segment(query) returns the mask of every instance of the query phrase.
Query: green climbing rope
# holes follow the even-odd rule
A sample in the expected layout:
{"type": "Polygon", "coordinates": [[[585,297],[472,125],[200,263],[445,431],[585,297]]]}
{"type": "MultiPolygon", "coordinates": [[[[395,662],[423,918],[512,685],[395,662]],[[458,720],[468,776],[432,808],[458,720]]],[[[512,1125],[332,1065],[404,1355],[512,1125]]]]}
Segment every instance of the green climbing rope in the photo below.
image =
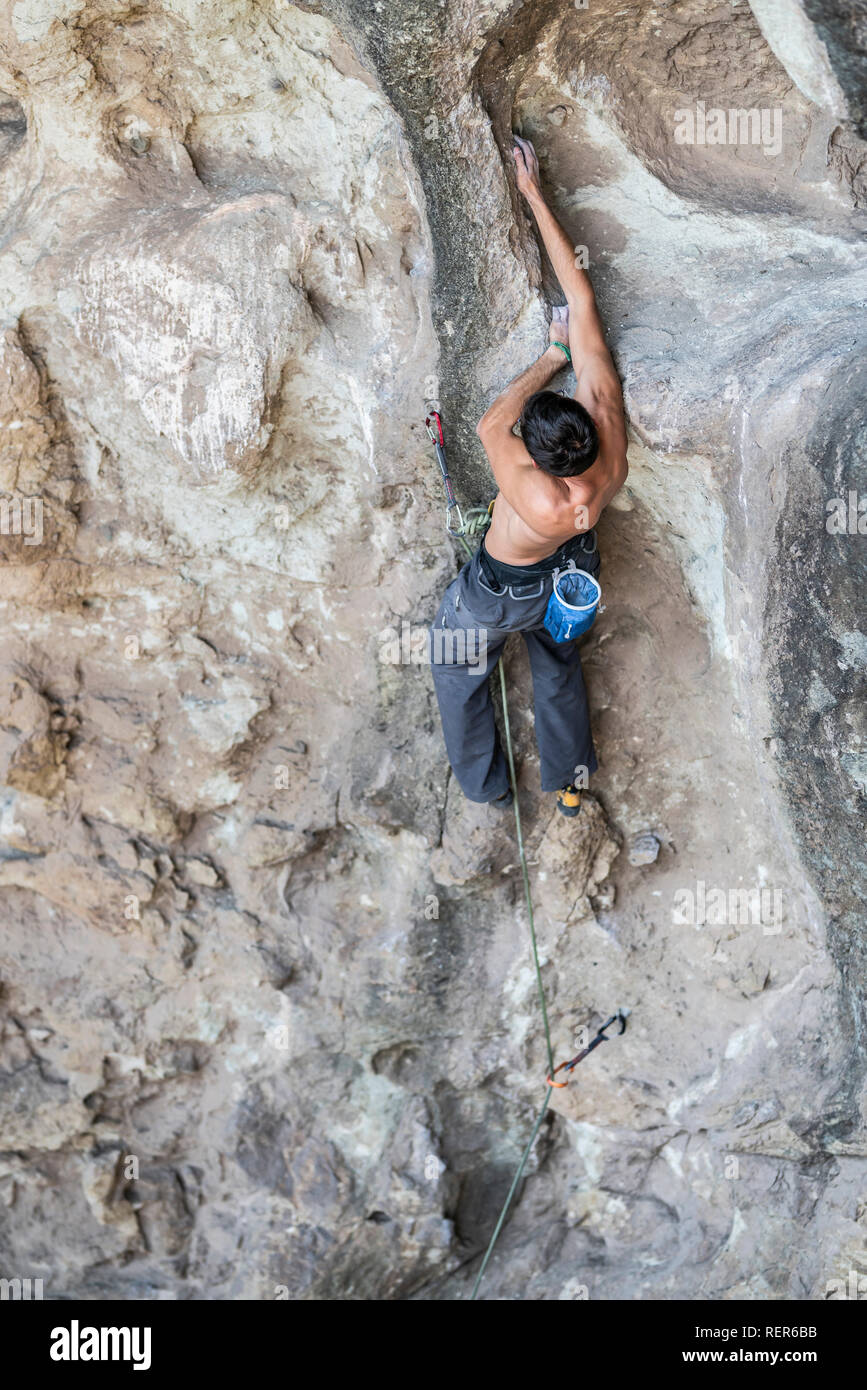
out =
{"type": "MultiPolygon", "coordinates": [[[[517,844],[521,866],[524,891],[528,915],[536,983],[543,1022],[548,1061],[548,1074],[553,1075],[555,1066],[545,997],[538,952],[538,946],[528,868],[523,838],[512,738],[511,733],[507,692],[502,656],[498,662],[498,669],[503,712],[504,728],[515,819],[517,844]]],[[[481,508],[473,508],[467,515],[468,522],[476,513],[486,523],[478,528],[475,534],[483,534],[491,520],[489,510],[481,508]]],[[[471,559],[473,553],[465,538],[466,534],[472,534],[467,525],[459,538],[471,559]]]]}
{"type": "Polygon", "coordinates": [[[472,556],[472,552],[466,544],[465,537],[469,536],[473,538],[483,535],[491,523],[491,515],[490,508],[474,507],[468,510],[465,517],[463,530],[458,534],[458,538],[462,540],[470,556],[472,556]]]}
{"type": "Polygon", "coordinates": [[[516,836],[522,871],[536,981],[544,1028],[548,1060],[548,1074],[553,1076],[555,1067],[543,984],[539,959],[534,914],[527,863],[522,832],[516,776],[503,662],[501,657],[498,665],[504,722],[504,727],[516,826],[516,836]]]}
{"type": "MultiPolygon", "coordinates": [[[[560,1085],[553,1080],[558,1071],[570,1071],[599,1044],[607,1040],[606,1031],[613,1023],[619,1022],[621,1034],[625,1030],[628,1010],[620,1010],[603,1024],[592,1041],[571,1060],[555,1067],[545,995],[541,972],[528,867],[523,837],[504,667],[502,656],[498,663],[505,738],[514,811],[517,843],[522,873],[537,991],[543,1023],[548,1061],[545,1097],[538,1113],[529,1139],[524,1149],[473,1286],[469,1301],[474,1301],[519,1185],[551,1099],[550,1084],[560,1085]]],[[[480,538],[491,523],[490,509],[477,507],[469,510],[460,529],[448,532],[461,541],[470,559],[474,556],[466,537],[480,538]]]]}
{"type": "Polygon", "coordinates": [[[530,1137],[524,1150],[509,1191],[486,1251],[472,1290],[470,1301],[474,1301],[489,1261],[510,1207],[512,1200],[522,1176],[550,1101],[550,1091],[548,1091],[537,1117],[530,1137]]]}
{"type": "MultiPolygon", "coordinates": [[[[548,1061],[548,1075],[554,1077],[555,1066],[545,996],[541,973],[529,876],[522,831],[503,662],[501,658],[498,664],[503,711],[505,736],[513,798],[517,842],[522,871],[537,989],[543,1022],[548,1061]]],[[[529,1140],[523,1153],[473,1287],[470,1301],[474,1300],[521,1178],[550,1101],[551,1091],[546,1085],[546,1094],[529,1140]]]]}
{"type": "MultiPolygon", "coordinates": [[[[522,829],[504,666],[501,656],[498,666],[503,713],[505,739],[513,799],[517,842],[530,930],[531,947],[539,1002],[542,1016],[548,1062],[548,1075],[553,1076],[555,1067],[544,988],[542,980],[529,875],[522,829]]],[[[472,1290],[470,1301],[474,1301],[522,1176],[549,1104],[551,1095],[550,1088],[546,1087],[545,1098],[522,1156],[486,1251],[472,1290]]],[[[488,508],[474,508],[467,512],[464,528],[458,537],[471,559],[473,552],[466,539],[467,535],[482,536],[492,520],[488,508]]]]}

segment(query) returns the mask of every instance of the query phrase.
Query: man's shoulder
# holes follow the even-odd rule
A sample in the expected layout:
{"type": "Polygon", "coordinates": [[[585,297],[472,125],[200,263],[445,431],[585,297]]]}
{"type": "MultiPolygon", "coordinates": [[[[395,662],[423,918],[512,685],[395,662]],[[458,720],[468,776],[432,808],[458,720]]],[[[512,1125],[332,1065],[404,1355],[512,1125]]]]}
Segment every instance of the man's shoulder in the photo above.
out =
{"type": "Polygon", "coordinates": [[[594,407],[590,412],[595,425],[600,444],[600,450],[626,449],[626,424],[623,403],[618,381],[616,392],[607,393],[596,399],[594,407]]]}
{"type": "Polygon", "coordinates": [[[625,447],[612,446],[600,449],[600,453],[593,465],[582,474],[568,480],[567,494],[561,505],[561,516],[564,520],[568,514],[572,514],[574,530],[578,532],[590,530],[596,525],[603,509],[625,482],[628,471],[625,447]]]}
{"type": "Polygon", "coordinates": [[[600,457],[585,472],[568,479],[567,496],[566,500],[569,505],[580,503],[589,505],[605,492],[613,471],[610,460],[600,457]]]}

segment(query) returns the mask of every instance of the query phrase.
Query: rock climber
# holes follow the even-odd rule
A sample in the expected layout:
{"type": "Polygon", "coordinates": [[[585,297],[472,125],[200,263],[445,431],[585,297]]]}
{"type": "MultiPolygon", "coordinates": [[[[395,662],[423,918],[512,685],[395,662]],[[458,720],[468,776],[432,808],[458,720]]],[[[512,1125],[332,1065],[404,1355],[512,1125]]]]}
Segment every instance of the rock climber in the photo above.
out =
{"type": "Polygon", "coordinates": [[[506,807],[513,801],[507,765],[497,737],[489,680],[509,633],[521,631],[527,644],[534,686],[535,725],[543,790],[555,792],[559,811],[568,816],[579,814],[581,789],[597,766],[577,639],[558,643],[543,624],[555,570],[574,564],[596,577],[600,566],[595,527],[600,513],[627,479],[627,438],[620,381],[606,344],[589,275],[577,263],[571,243],[543,195],[533,143],[516,136],[513,152],[518,189],[529,204],[567,304],[553,310],[547,349],[487,409],[476,427],[498,487],[490,525],[475,554],[447,589],[433,627],[485,633],[486,662],[471,666],[454,655],[468,650],[468,643],[432,643],[431,665],[449,760],[464,794],[472,801],[506,807]],[[574,398],[545,388],[570,356],[576,379],[574,398]]]}

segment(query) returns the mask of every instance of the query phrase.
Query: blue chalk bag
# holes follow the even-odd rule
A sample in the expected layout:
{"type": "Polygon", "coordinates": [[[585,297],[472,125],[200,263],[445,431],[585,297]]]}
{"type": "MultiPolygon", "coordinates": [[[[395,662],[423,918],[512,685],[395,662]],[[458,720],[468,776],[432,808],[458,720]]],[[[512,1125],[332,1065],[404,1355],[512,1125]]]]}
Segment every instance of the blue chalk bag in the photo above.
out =
{"type": "Polygon", "coordinates": [[[587,631],[594,622],[601,597],[601,587],[595,578],[585,571],[576,567],[571,560],[567,570],[555,569],[553,576],[553,589],[545,612],[544,625],[557,642],[566,642],[587,631]]]}

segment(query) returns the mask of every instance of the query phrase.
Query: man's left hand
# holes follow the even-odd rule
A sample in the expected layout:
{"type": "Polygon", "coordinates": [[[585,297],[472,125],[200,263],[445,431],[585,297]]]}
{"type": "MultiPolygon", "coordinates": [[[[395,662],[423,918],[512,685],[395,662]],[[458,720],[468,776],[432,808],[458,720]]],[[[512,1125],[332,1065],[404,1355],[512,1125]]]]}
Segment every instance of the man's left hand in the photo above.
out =
{"type": "Polygon", "coordinates": [[[569,347],[569,306],[554,306],[552,313],[552,319],[549,329],[549,343],[561,342],[569,347]]]}

